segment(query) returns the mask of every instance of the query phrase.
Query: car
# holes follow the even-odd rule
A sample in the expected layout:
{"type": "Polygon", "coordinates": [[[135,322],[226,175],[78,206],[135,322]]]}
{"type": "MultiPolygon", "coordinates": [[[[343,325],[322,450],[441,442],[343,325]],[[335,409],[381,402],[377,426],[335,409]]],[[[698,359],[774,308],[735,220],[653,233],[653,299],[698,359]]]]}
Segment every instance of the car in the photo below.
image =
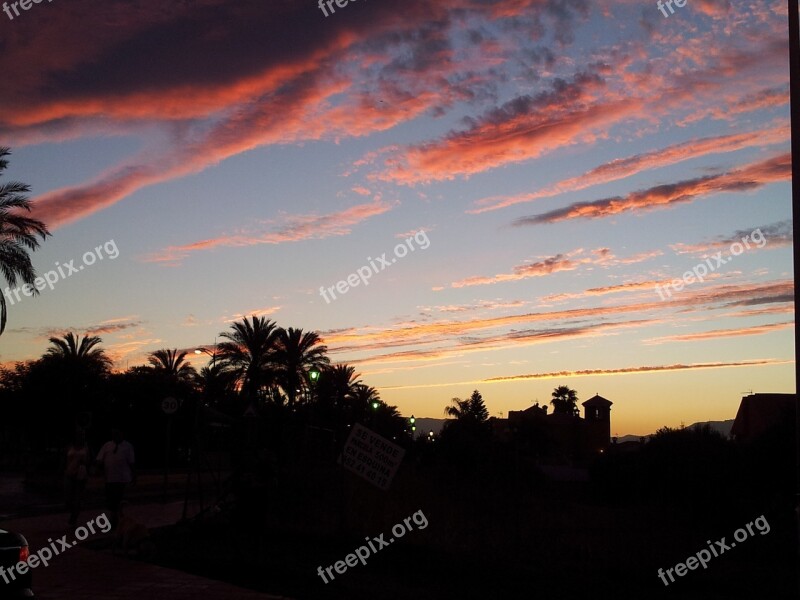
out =
{"type": "Polygon", "coordinates": [[[0,599],[13,598],[33,598],[31,568],[23,574],[19,574],[16,569],[16,565],[22,561],[27,561],[29,554],[29,546],[25,537],[20,534],[0,529],[0,599]],[[9,572],[13,566],[13,572],[9,572]]]}

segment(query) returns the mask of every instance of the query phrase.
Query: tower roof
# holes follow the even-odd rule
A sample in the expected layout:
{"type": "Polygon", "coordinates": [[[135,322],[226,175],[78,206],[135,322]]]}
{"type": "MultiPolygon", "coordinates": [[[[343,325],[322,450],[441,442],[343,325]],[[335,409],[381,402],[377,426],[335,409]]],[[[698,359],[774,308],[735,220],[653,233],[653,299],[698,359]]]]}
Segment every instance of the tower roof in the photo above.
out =
{"type": "Polygon", "coordinates": [[[613,403],[597,394],[596,395],[582,403],[582,406],[587,407],[610,407],[613,403]]]}

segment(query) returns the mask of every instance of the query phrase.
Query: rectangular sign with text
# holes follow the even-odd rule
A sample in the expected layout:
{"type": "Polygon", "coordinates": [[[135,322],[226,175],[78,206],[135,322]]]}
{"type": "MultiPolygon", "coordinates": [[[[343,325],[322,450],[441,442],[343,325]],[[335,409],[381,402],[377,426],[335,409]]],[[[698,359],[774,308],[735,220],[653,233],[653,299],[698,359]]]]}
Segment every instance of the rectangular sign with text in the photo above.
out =
{"type": "Polygon", "coordinates": [[[359,424],[355,424],[344,447],[339,462],[347,469],[359,475],[385,491],[388,488],[405,453],[404,449],[359,424]]]}

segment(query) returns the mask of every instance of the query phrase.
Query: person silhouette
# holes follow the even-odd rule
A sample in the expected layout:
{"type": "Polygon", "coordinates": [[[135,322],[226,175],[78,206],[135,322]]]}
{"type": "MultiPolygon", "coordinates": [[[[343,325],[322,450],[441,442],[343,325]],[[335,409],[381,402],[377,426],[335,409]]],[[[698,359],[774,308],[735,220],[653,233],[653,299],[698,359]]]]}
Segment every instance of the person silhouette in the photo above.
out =
{"type": "Polygon", "coordinates": [[[104,444],[99,453],[96,460],[97,464],[102,466],[105,478],[105,492],[106,506],[110,513],[111,528],[116,528],[118,522],[120,506],[124,496],[127,485],[136,482],[134,449],[131,443],[125,440],[123,431],[116,428],[112,430],[112,440],[104,444]]]}
{"type": "Polygon", "coordinates": [[[67,448],[66,453],[65,480],[64,484],[65,490],[65,501],[69,516],[69,524],[74,527],[77,522],[77,518],[81,508],[82,499],[88,478],[88,469],[90,462],[89,451],[84,430],[78,427],[75,432],[73,440],[67,448]]]}

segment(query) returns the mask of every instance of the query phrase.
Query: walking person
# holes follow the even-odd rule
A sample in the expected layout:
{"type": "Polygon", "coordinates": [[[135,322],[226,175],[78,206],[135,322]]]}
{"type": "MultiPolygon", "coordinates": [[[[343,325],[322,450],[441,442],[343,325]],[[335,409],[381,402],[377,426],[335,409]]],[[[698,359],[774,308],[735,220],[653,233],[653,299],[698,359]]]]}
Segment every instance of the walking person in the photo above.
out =
{"type": "Polygon", "coordinates": [[[134,448],[128,441],[124,440],[124,433],[119,429],[112,429],[112,440],[105,443],[98,454],[96,462],[103,467],[105,479],[105,485],[106,507],[110,513],[110,521],[113,529],[118,525],[120,505],[124,497],[125,490],[127,485],[135,482],[135,465],[134,448]]]}
{"type": "Polygon", "coordinates": [[[69,525],[73,527],[76,525],[82,502],[84,491],[88,480],[90,460],[89,450],[86,440],[85,431],[81,428],[76,428],[73,440],[67,448],[66,453],[65,480],[64,484],[65,490],[65,502],[69,515],[69,525]]]}

